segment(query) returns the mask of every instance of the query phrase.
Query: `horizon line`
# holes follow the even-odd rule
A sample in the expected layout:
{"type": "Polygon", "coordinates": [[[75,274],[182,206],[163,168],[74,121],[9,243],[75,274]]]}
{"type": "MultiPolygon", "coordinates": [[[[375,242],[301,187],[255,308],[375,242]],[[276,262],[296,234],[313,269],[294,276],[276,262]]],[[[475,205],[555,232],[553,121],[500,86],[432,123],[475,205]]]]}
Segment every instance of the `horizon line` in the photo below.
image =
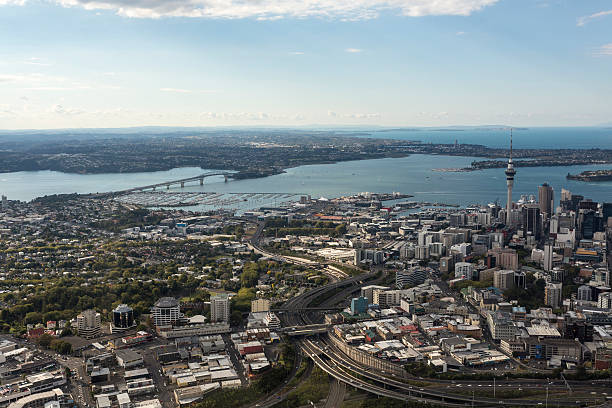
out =
{"type": "Polygon", "coordinates": [[[351,128],[365,130],[373,128],[388,130],[397,129],[438,129],[471,128],[514,129],[519,131],[531,128],[612,128],[612,123],[607,124],[585,125],[537,125],[533,126],[493,124],[483,125],[467,125],[463,124],[447,125],[369,125],[347,124],[319,124],[297,125],[266,125],[262,124],[256,125],[191,125],[134,125],[114,127],[71,127],[49,128],[0,128],[0,132],[27,132],[50,131],[122,130],[151,129],[183,129],[187,130],[192,129],[241,128],[280,129],[296,130],[320,128],[351,128]]]}

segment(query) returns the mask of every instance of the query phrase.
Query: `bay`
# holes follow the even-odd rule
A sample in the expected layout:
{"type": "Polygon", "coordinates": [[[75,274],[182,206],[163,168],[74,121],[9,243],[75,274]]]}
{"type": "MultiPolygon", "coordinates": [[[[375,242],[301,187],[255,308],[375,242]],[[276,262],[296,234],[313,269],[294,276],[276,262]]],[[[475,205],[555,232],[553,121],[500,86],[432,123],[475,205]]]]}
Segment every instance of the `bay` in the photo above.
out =
{"type": "MultiPolygon", "coordinates": [[[[464,205],[489,203],[497,200],[503,204],[506,193],[506,183],[503,169],[489,169],[480,171],[456,173],[431,171],[437,168],[467,167],[476,158],[421,155],[413,155],[408,157],[344,162],[332,164],[310,165],[287,169],[285,173],[263,178],[224,182],[223,177],[206,178],[204,186],[187,184],[184,189],[173,187],[168,191],[197,191],[259,193],[293,193],[310,194],[314,198],[325,197],[329,198],[365,192],[398,192],[415,195],[411,200],[464,205]]],[[[98,174],[92,175],[70,174],[48,171],[4,173],[0,175],[0,193],[11,199],[27,201],[39,196],[62,193],[91,193],[118,190],[199,175],[207,170],[190,167],[157,172],[118,174],[98,174]]],[[[514,188],[514,200],[518,200],[521,195],[537,194],[538,185],[547,182],[553,186],[557,203],[562,187],[598,202],[612,202],[612,182],[583,182],[566,179],[565,174],[612,167],[609,165],[592,165],[586,166],[518,168],[514,188]]]]}

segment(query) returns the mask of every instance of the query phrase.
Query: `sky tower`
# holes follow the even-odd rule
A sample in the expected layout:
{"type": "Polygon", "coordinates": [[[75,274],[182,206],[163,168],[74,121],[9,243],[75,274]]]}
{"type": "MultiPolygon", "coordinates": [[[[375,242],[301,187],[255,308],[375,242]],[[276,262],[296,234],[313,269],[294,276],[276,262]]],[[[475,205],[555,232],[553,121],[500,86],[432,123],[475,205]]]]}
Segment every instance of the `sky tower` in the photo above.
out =
{"type": "Polygon", "coordinates": [[[506,221],[506,225],[511,225],[512,196],[512,192],[514,181],[514,177],[516,173],[513,165],[512,156],[512,129],[511,127],[510,149],[510,153],[507,168],[505,171],[507,182],[507,198],[506,221]]]}

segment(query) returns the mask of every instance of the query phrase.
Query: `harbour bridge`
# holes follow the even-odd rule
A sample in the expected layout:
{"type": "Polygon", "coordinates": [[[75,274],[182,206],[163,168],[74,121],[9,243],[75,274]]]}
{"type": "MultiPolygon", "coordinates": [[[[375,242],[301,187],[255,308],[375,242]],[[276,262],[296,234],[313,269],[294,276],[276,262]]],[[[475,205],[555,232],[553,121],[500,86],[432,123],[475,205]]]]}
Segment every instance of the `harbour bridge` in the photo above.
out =
{"type": "Polygon", "coordinates": [[[166,187],[167,190],[173,185],[180,185],[181,189],[185,187],[185,183],[193,181],[199,181],[200,186],[204,184],[204,179],[208,177],[219,176],[223,176],[226,183],[233,173],[228,172],[210,172],[191,177],[154,184],[127,189],[113,192],[114,194],[119,195],[127,194],[137,192],[149,191],[154,191],[158,188],[166,187]]]}

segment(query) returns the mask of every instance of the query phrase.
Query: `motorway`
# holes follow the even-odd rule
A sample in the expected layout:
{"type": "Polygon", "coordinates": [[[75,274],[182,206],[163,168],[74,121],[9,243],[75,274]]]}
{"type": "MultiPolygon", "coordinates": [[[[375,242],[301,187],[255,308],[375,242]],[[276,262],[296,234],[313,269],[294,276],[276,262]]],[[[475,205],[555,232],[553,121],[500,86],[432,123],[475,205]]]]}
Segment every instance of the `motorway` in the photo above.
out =
{"type": "MultiPolygon", "coordinates": [[[[317,365],[335,379],[359,389],[378,395],[397,399],[427,402],[451,406],[470,404],[481,406],[499,406],[505,402],[495,398],[471,397],[438,389],[419,388],[377,372],[355,362],[339,350],[335,348],[329,339],[322,335],[320,345],[308,339],[297,342],[317,365]],[[357,373],[353,376],[347,372],[357,373]]],[[[310,315],[305,310],[312,301],[327,293],[332,292],[323,303],[328,304],[338,299],[345,299],[362,286],[367,278],[372,278],[374,274],[365,274],[360,276],[340,281],[309,291],[286,302],[284,309],[294,310],[294,313],[288,313],[283,316],[284,324],[294,326],[311,324],[315,323],[310,315]],[[336,289],[349,286],[338,293],[336,289]]],[[[504,386],[541,388],[542,380],[501,381],[496,385],[504,386]]],[[[519,404],[523,406],[537,406],[542,405],[542,400],[521,399],[521,400],[506,400],[505,404],[512,403],[519,404]]],[[[585,401],[573,399],[572,401],[554,401],[559,406],[575,406],[585,401]]],[[[565,382],[548,382],[549,388],[553,389],[565,390],[565,382]]],[[[456,382],[451,380],[433,380],[432,382],[446,383],[450,384],[456,382]]],[[[488,386],[488,381],[475,381],[472,383],[488,386]]],[[[335,397],[334,391],[330,389],[330,399],[335,397]]],[[[462,382],[469,386],[470,381],[462,382]]]]}
{"type": "MultiPolygon", "coordinates": [[[[508,399],[504,401],[496,398],[472,397],[443,390],[416,387],[382,372],[377,371],[356,362],[334,346],[327,334],[320,336],[320,340],[316,341],[309,339],[298,340],[297,344],[306,352],[319,367],[337,381],[376,395],[398,399],[434,403],[439,405],[458,406],[472,405],[477,406],[496,406],[505,405],[538,406],[542,405],[542,400],[521,399],[517,400],[508,399]]],[[[372,273],[365,273],[359,276],[341,280],[339,276],[330,276],[334,282],[322,287],[315,288],[291,299],[284,304],[283,309],[290,311],[280,316],[285,326],[295,326],[315,324],[311,311],[306,310],[313,301],[329,294],[320,306],[324,307],[343,301],[365,284],[373,284],[383,277],[372,280],[376,275],[372,273]]],[[[520,388],[542,388],[542,380],[516,380],[512,381],[499,381],[493,386],[520,388]]],[[[281,259],[286,262],[312,266],[312,261],[301,258],[280,256],[263,250],[251,244],[253,250],[263,255],[281,259]]],[[[446,383],[449,389],[453,383],[455,387],[474,385],[473,391],[478,386],[492,386],[486,381],[462,381],[458,384],[452,380],[441,380],[419,379],[427,382],[446,383]]],[[[331,386],[327,406],[341,406],[341,401],[337,387],[331,386]]],[[[553,392],[564,390],[567,384],[563,381],[547,381],[545,386],[553,392]]],[[[586,401],[572,397],[572,401],[553,401],[559,406],[577,406],[586,401]]],[[[576,382],[576,386],[583,390],[585,386],[606,386],[604,382],[576,382]]],[[[260,225],[253,242],[256,242],[264,227],[260,225]]]]}
{"type": "Polygon", "coordinates": [[[324,408],[334,408],[341,407],[345,398],[346,394],[346,384],[334,378],[331,383],[329,393],[325,403],[324,408]]]}

